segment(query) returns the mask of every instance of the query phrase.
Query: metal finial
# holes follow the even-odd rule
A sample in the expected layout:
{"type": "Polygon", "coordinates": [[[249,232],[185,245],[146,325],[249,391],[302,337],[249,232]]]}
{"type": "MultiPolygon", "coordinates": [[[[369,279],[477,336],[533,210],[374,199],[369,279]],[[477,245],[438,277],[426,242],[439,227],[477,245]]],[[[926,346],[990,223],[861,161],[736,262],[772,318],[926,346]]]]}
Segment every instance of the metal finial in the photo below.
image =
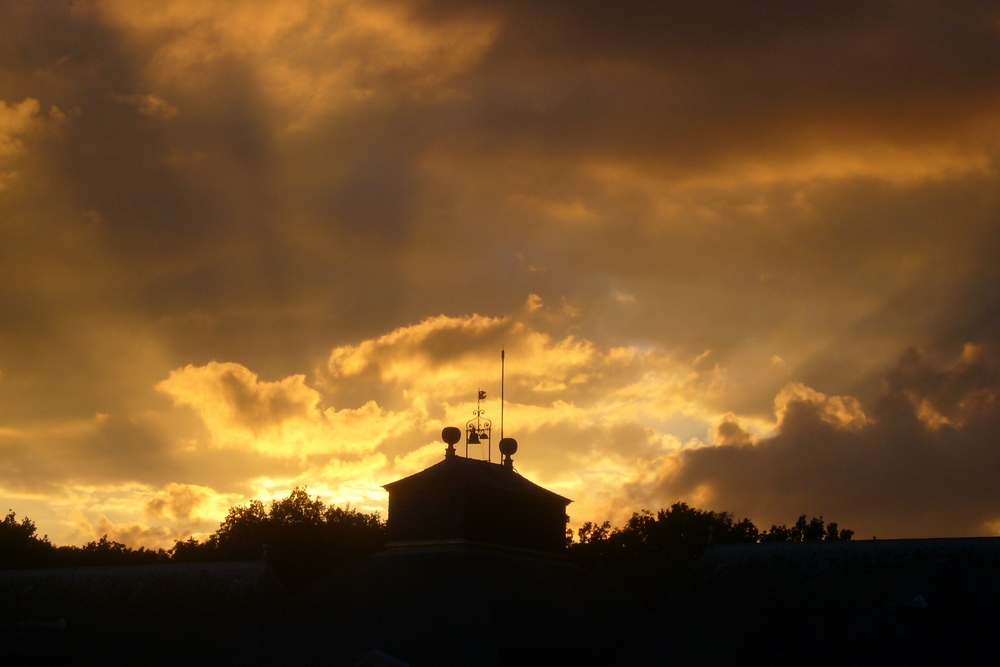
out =
{"type": "MultiPolygon", "coordinates": [[[[491,442],[492,423],[490,419],[484,417],[486,411],[481,408],[481,401],[486,398],[486,391],[479,389],[477,395],[477,406],[473,413],[474,419],[468,421],[466,425],[466,458],[468,458],[468,444],[481,444],[485,440],[489,448],[491,442]]],[[[488,448],[488,461],[491,454],[488,448]]]]}

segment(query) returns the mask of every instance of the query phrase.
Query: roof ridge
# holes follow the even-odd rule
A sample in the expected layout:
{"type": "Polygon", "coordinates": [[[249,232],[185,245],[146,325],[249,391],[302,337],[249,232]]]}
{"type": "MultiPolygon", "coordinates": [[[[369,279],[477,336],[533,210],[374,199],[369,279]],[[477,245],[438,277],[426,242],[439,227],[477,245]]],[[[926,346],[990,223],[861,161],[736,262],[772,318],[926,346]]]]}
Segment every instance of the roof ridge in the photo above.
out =
{"type": "Polygon", "coordinates": [[[539,485],[517,472],[498,463],[462,457],[449,457],[419,472],[383,485],[387,491],[409,487],[417,488],[422,487],[433,488],[467,486],[478,486],[503,490],[515,493],[558,498],[568,504],[571,500],[562,496],[539,485]]]}

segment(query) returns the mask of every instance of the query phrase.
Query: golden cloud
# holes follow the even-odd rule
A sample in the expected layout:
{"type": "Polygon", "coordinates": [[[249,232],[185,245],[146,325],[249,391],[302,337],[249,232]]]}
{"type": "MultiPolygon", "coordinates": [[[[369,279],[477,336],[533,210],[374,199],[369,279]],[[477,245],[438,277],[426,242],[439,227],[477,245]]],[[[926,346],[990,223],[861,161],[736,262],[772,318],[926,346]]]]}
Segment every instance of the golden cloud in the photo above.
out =
{"type": "Polygon", "coordinates": [[[850,430],[859,430],[866,426],[869,421],[864,412],[859,401],[855,398],[850,396],[828,396],[806,386],[801,383],[790,383],[779,392],[775,399],[775,413],[779,426],[783,422],[791,404],[796,403],[805,403],[815,409],[822,420],[843,429],[850,430]]]}
{"type": "Polygon", "coordinates": [[[320,410],[321,394],[306,385],[304,375],[295,375],[276,382],[261,382],[257,375],[239,364],[212,362],[202,367],[188,366],[171,372],[168,378],[157,384],[157,389],[171,396],[177,405],[188,405],[196,411],[211,432],[211,445],[252,450],[275,457],[302,457],[313,454],[362,455],[373,452],[379,443],[403,427],[404,417],[384,411],[373,400],[354,410],[320,410]]]}
{"type": "MultiPolygon", "coordinates": [[[[57,528],[78,501],[92,530],[102,519],[122,536],[218,515],[213,498],[274,497],[301,483],[330,500],[380,506],[380,484],[435,460],[441,426],[465,423],[483,388],[489,417],[499,416],[499,349],[507,349],[507,432],[522,440],[518,468],[578,501],[572,514],[583,519],[630,480],[654,485],[688,458],[764,456],[756,477],[799,489],[766,454],[785,430],[840,444],[878,431],[878,420],[933,431],[942,440],[981,424],[997,407],[996,364],[981,345],[951,359],[961,342],[997,339],[997,87],[993,69],[1000,47],[993,7],[934,2],[901,12],[894,2],[867,2],[855,12],[777,12],[768,3],[748,3],[727,13],[669,3],[516,3],[390,0],[77,0],[0,8],[0,313],[1,496],[57,528]],[[948,353],[948,363],[932,363],[919,352],[893,369],[887,398],[915,422],[878,417],[879,378],[902,348],[929,341],[948,353]],[[73,111],[63,133],[56,105],[73,111]],[[520,309],[510,294],[532,294],[520,309]]],[[[669,493],[701,500],[747,484],[737,465],[730,476],[695,475],[669,493]]]]}
{"type": "MultiPolygon", "coordinates": [[[[379,485],[427,466],[443,455],[438,436],[443,425],[463,425],[476,407],[475,387],[489,389],[485,407],[499,437],[499,347],[507,349],[506,432],[525,443],[517,460],[524,472],[580,501],[574,514],[580,521],[613,494],[613,490],[665,455],[682,447],[681,440],[669,433],[671,420],[679,420],[702,436],[720,417],[701,399],[717,396],[727,383],[719,366],[701,372],[656,350],[600,346],[593,341],[570,334],[559,336],[538,329],[539,322],[551,321],[541,300],[533,294],[521,312],[496,319],[478,315],[433,317],[377,337],[333,349],[325,365],[317,371],[319,389],[308,385],[303,374],[267,382],[241,364],[216,362],[177,369],[156,386],[178,405],[192,408],[206,426],[212,447],[234,448],[299,462],[286,472],[249,479],[250,495],[273,499],[301,484],[328,500],[373,509],[385,508],[385,495],[379,485]],[[323,408],[329,396],[360,397],[357,408],[323,408]],[[377,395],[395,407],[388,409],[367,396],[377,395]]],[[[186,488],[155,498],[145,508],[150,516],[195,500],[186,488]]],[[[486,457],[486,446],[469,454],[486,457]]],[[[697,437],[687,446],[701,446],[697,437]]]]}
{"type": "Polygon", "coordinates": [[[18,172],[13,168],[15,159],[24,153],[26,149],[23,139],[40,125],[39,112],[40,106],[38,101],[28,97],[20,103],[9,107],[6,102],[0,99],[0,191],[7,189],[18,176],[18,172]]]}
{"type": "Polygon", "coordinates": [[[618,347],[601,350],[591,341],[568,335],[558,340],[534,327],[530,317],[541,308],[541,299],[532,294],[518,317],[493,318],[477,315],[460,317],[436,316],[356,345],[341,346],[333,350],[320,377],[328,386],[340,381],[369,380],[422,393],[432,391],[436,397],[456,398],[469,392],[469,378],[498,379],[500,350],[505,348],[510,364],[510,381],[529,394],[548,395],[638,369],[638,353],[634,348],[618,347]]]}
{"type": "Polygon", "coordinates": [[[162,87],[196,88],[204,83],[205,69],[234,58],[251,65],[271,103],[285,110],[288,129],[303,130],[313,116],[363,101],[372,96],[406,90],[417,96],[441,96],[444,82],[474,65],[493,41],[496,29],[494,22],[468,17],[437,25],[412,20],[404,5],[346,0],[316,2],[309,0],[259,0],[239,4],[185,0],[161,2],[134,2],[130,0],[104,0],[98,4],[102,14],[135,42],[156,47],[148,66],[148,77],[162,87]]]}
{"type": "Polygon", "coordinates": [[[28,98],[13,106],[8,106],[6,102],[0,100],[0,158],[21,153],[25,148],[21,138],[32,130],[38,122],[38,117],[40,106],[38,100],[28,98]]]}

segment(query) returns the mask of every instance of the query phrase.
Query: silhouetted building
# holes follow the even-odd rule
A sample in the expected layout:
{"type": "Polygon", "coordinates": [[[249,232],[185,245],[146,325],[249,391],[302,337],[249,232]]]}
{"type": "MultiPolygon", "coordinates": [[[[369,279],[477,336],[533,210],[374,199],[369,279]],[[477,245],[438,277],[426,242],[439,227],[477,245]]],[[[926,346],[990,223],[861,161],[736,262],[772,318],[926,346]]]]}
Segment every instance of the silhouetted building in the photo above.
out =
{"type": "Polygon", "coordinates": [[[619,658],[616,665],[732,665],[815,664],[844,665],[933,664],[996,664],[1000,658],[1000,642],[996,630],[1000,622],[1000,538],[961,538],[721,545],[710,548],[674,593],[669,596],[619,658]]]}
{"type": "Polygon", "coordinates": [[[418,473],[386,485],[389,496],[387,532],[390,548],[418,543],[462,542],[473,544],[512,547],[543,552],[563,552],[565,547],[566,507],[572,501],[530,482],[508,466],[456,456],[450,457],[418,473]]]}
{"type": "Polygon", "coordinates": [[[260,562],[226,562],[0,571],[0,665],[260,665],[265,624],[289,594],[270,569],[260,562]]]}
{"type": "Polygon", "coordinates": [[[567,499],[530,482],[513,470],[511,456],[517,445],[511,440],[500,443],[505,462],[498,464],[458,457],[452,445],[458,440],[458,430],[442,434],[449,445],[445,460],[419,473],[386,485],[389,495],[388,533],[391,547],[386,551],[344,566],[301,590],[277,616],[273,625],[271,655],[275,665],[373,665],[402,663],[411,667],[437,666],[607,665],[644,616],[643,607],[615,586],[564,559],[567,499]]]}

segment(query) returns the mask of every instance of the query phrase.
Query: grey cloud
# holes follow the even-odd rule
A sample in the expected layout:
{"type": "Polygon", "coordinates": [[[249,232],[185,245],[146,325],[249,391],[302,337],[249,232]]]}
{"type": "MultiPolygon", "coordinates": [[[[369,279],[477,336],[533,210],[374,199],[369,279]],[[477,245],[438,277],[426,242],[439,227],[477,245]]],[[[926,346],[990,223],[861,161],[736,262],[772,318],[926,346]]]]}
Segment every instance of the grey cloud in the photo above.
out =
{"type": "MultiPolygon", "coordinates": [[[[97,246],[124,286],[114,297],[155,325],[177,364],[230,358],[278,375],[311,366],[331,340],[312,332],[319,325],[331,330],[334,343],[375,334],[436,312],[506,311],[528,291],[572,295],[615,330],[614,314],[601,312],[598,293],[612,275],[651,298],[679,301],[696,321],[695,335],[717,336],[727,295],[766,322],[774,303],[826,284],[845,261],[857,265],[857,249],[927,238],[926,234],[900,235],[896,221],[908,212],[900,206],[886,208],[883,225],[859,222],[836,201],[886,202],[897,195],[836,187],[818,192],[822,223],[808,222],[786,205],[795,192],[765,192],[775,216],[789,222],[772,228],[721,207],[718,191],[694,197],[672,226],[650,225],[657,208],[644,192],[609,193],[572,171],[581,156],[607,154],[667,176],[700,163],[708,150],[749,151],[766,161],[771,147],[798,140],[783,114],[817,121],[797,107],[803,84],[840,94],[822,80],[832,72],[850,82],[865,80],[864,69],[843,67],[836,58],[888,57],[923,75],[928,85],[952,85],[958,61],[990,62],[991,34],[975,16],[928,4],[906,10],[891,4],[867,4],[855,14],[836,7],[732,4],[700,9],[635,4],[620,8],[551,3],[497,9],[502,32],[491,56],[465,76],[448,82],[467,95],[432,103],[415,99],[384,81],[381,94],[337,112],[298,138],[280,136],[276,130],[286,118],[265,97],[249,63],[231,56],[201,66],[193,88],[155,92],[183,111],[169,123],[141,116],[112,96],[149,94],[140,66],[174,34],[137,48],[96,19],[56,8],[14,18],[43,33],[58,27],[71,33],[69,69],[33,84],[50,88],[50,99],[83,112],[64,146],[51,146],[57,178],[74,196],[73,207],[100,212],[104,228],[97,246]],[[585,202],[602,220],[596,228],[561,229],[537,213],[525,216],[507,201],[511,191],[585,202]],[[737,75],[743,87],[766,97],[769,112],[757,115],[727,101],[740,91],[730,85],[737,75]],[[936,51],[934,68],[921,65],[929,30],[946,54],[961,47],[971,53],[953,63],[936,51]],[[473,181],[444,180],[422,167],[427,155],[444,155],[450,169],[473,181]],[[694,232],[690,214],[711,202],[720,222],[694,232]],[[528,145],[532,150],[490,168],[489,136],[502,152],[528,145]],[[560,61],[624,58],[621,68],[558,67],[560,61]],[[526,250],[552,270],[525,276],[514,256],[526,250]],[[887,34],[886,26],[897,26],[899,45],[872,45],[871,35],[887,34]],[[771,288],[744,298],[757,275],[777,276],[771,288]],[[786,85],[775,62],[793,63],[797,85],[786,85]],[[712,276],[703,275],[703,257],[710,252],[720,257],[712,276]],[[688,280],[674,295],[661,293],[679,276],[688,280]],[[690,309],[682,294],[694,283],[696,306],[690,309]],[[529,183],[514,176],[527,166],[535,171],[529,183]],[[834,60],[812,72],[808,62],[834,60]],[[698,85],[667,85],[699,77],[698,85]],[[790,238],[776,229],[797,227],[790,238]],[[749,246],[753,262],[740,255],[749,246]]],[[[622,338],[648,324],[655,340],[666,308],[623,318],[622,338]]],[[[52,65],[66,52],[53,42],[33,50],[32,66],[52,65]]],[[[848,293],[883,279],[879,271],[855,277],[848,293]]],[[[428,3],[416,15],[434,19],[453,10],[428,3]]],[[[887,76],[877,91],[913,88],[887,76]]],[[[734,207],[759,197],[756,187],[730,202],[734,207]]],[[[976,114],[993,107],[984,100],[972,105],[976,114]]],[[[710,345],[731,349],[731,335],[710,345]]],[[[853,133],[864,123],[845,120],[853,133]]]]}
{"type": "Polygon", "coordinates": [[[958,7],[934,2],[901,4],[889,1],[868,3],[717,2],[700,4],[635,2],[604,7],[598,3],[415,3],[430,18],[477,10],[499,17],[502,33],[482,68],[469,74],[486,85],[472,86],[488,101],[481,106],[482,130],[493,128],[494,147],[502,152],[514,137],[533,145],[548,145],[553,151],[646,154],[658,163],[692,166],[738,154],[769,155],[812,150],[814,140],[826,137],[851,142],[862,138],[904,143],[954,137],[957,125],[967,126],[990,115],[999,90],[984,83],[1000,58],[995,6],[986,2],[958,7]],[[550,77],[556,86],[542,83],[550,77]]]}
{"type": "Polygon", "coordinates": [[[230,371],[226,371],[217,377],[225,400],[235,413],[235,421],[251,428],[254,432],[271,427],[293,417],[307,417],[312,406],[298,396],[292,397],[285,391],[262,392],[259,387],[247,384],[244,379],[238,378],[230,371]]]}
{"type": "Polygon", "coordinates": [[[737,418],[733,415],[727,415],[720,423],[717,428],[713,444],[717,446],[740,447],[749,446],[753,444],[753,438],[752,434],[741,426],[737,418]]]}
{"type": "Polygon", "coordinates": [[[191,517],[192,513],[204,501],[204,493],[186,486],[175,486],[167,488],[166,493],[147,502],[145,509],[147,514],[157,517],[168,515],[180,519],[187,519],[191,517]]]}
{"type": "Polygon", "coordinates": [[[1000,413],[993,397],[997,389],[995,351],[978,359],[960,360],[943,367],[929,362],[919,351],[909,350],[890,373],[886,390],[870,411],[871,423],[860,430],[842,430],[822,419],[818,405],[800,401],[791,403],[777,434],[754,445],[738,443],[685,451],[678,458],[678,468],[665,473],[658,489],[660,499],[684,497],[708,486],[714,507],[752,516],[755,521],[784,523],[801,513],[821,514],[859,531],[860,536],[900,537],[984,534],[1000,517],[1000,499],[995,482],[1000,469],[1000,448],[997,443],[1000,413]],[[963,410],[963,425],[930,425],[918,417],[920,401],[928,398],[947,412],[963,410]]]}

